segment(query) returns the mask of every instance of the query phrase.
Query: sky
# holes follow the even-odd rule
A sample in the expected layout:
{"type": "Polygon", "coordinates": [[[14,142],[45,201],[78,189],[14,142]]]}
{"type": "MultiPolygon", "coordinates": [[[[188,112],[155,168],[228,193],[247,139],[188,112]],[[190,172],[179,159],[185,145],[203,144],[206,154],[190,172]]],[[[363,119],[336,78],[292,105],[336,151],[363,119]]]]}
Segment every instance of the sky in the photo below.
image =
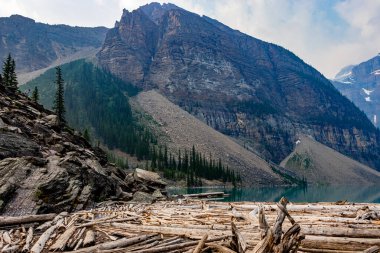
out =
{"type": "MultiPolygon", "coordinates": [[[[306,62],[316,68],[328,78],[332,78],[342,67],[352,64],[357,64],[373,57],[380,52],[380,0],[171,0],[170,2],[189,11],[216,19],[233,28],[257,38],[280,45],[292,51],[306,62]]],[[[113,27],[115,21],[120,19],[123,8],[131,11],[151,1],[145,0],[0,0],[0,17],[6,17],[14,14],[18,14],[32,18],[39,22],[54,24],[66,24],[76,26],[100,26],[113,27]]],[[[161,3],[168,2],[157,0],[161,3]]]]}

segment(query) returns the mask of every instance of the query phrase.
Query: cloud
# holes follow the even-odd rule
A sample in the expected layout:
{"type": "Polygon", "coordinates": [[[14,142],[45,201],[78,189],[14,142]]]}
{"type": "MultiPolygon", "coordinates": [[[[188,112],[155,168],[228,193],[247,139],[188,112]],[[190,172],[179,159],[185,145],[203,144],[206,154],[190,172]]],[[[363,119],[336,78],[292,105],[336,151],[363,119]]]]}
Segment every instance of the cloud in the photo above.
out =
{"type": "MultiPolygon", "coordinates": [[[[306,62],[312,65],[328,77],[333,77],[340,69],[346,65],[359,63],[376,55],[380,50],[380,0],[374,0],[222,0],[172,0],[171,2],[187,10],[214,18],[227,25],[250,35],[266,41],[278,44],[294,52],[306,62]]],[[[102,26],[112,27],[115,21],[120,19],[123,7],[131,11],[152,1],[145,0],[30,0],[0,0],[0,16],[7,16],[16,13],[33,18],[38,21],[53,24],[63,23],[71,25],[90,26],[102,26]]],[[[162,3],[169,1],[155,0],[162,3]]]]}

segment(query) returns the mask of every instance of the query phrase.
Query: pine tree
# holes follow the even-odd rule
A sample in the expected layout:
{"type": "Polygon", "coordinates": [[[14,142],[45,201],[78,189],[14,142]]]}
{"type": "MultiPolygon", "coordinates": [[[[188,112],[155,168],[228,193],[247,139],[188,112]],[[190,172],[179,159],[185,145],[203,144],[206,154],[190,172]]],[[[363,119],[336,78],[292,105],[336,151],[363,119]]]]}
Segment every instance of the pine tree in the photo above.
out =
{"type": "Polygon", "coordinates": [[[32,100],[37,103],[38,103],[39,99],[39,92],[37,87],[35,87],[32,94],[32,100]]]}
{"type": "Polygon", "coordinates": [[[13,58],[11,61],[10,76],[10,80],[9,87],[10,87],[16,90],[17,88],[18,90],[18,84],[16,72],[15,73],[16,67],[15,61],[13,58]]]}
{"type": "Polygon", "coordinates": [[[58,126],[62,127],[64,125],[65,121],[65,116],[64,97],[64,82],[62,77],[61,68],[57,66],[56,71],[56,79],[55,83],[57,87],[54,103],[54,107],[53,108],[55,112],[57,115],[57,122],[58,126]]]}
{"type": "Polygon", "coordinates": [[[12,62],[12,58],[10,54],[8,56],[3,63],[3,82],[4,86],[9,87],[10,85],[11,76],[12,62]]]}
{"type": "Polygon", "coordinates": [[[0,87],[3,86],[3,79],[1,73],[0,76],[0,87]]]}
{"type": "Polygon", "coordinates": [[[91,140],[91,138],[88,130],[87,127],[84,131],[83,138],[84,136],[84,140],[85,138],[89,143],[91,140]]]}

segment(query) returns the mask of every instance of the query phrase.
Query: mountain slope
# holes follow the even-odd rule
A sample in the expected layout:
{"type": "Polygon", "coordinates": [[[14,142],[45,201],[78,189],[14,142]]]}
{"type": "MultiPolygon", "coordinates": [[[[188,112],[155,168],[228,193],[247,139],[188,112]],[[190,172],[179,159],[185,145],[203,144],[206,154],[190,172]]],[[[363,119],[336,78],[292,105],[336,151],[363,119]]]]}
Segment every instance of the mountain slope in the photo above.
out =
{"type": "MultiPolygon", "coordinates": [[[[143,126],[139,125],[133,114],[130,106],[128,97],[136,94],[138,90],[106,71],[104,71],[91,63],[84,60],[79,60],[61,66],[64,82],[65,80],[65,105],[68,124],[73,127],[83,132],[86,128],[93,137],[100,140],[110,148],[118,148],[130,154],[135,155],[140,159],[143,159],[150,148],[150,136],[143,126]]],[[[53,102],[56,88],[53,83],[55,79],[55,69],[51,69],[44,74],[22,86],[21,89],[30,94],[35,86],[40,90],[41,104],[50,109],[53,107],[53,102]]]]}
{"type": "Polygon", "coordinates": [[[144,6],[132,12],[124,10],[120,21],[108,32],[103,46],[97,57],[100,65],[127,81],[145,90],[156,89],[170,100],[217,130],[238,139],[247,146],[258,151],[267,159],[278,163],[284,159],[293,149],[297,134],[302,133],[311,134],[322,143],[375,168],[380,169],[380,135],[363,113],[337,91],[327,79],[292,53],[281,47],[261,41],[229,28],[215,20],[197,15],[172,5],[164,6],[155,3],[144,6]]]}
{"type": "Polygon", "coordinates": [[[327,184],[334,184],[332,185],[342,184],[346,185],[351,184],[355,184],[378,183],[380,180],[380,172],[376,171],[333,150],[307,136],[301,136],[297,143],[295,149],[287,158],[282,161],[280,165],[296,173],[300,177],[307,177],[308,183],[327,184]]]}
{"type": "Polygon", "coordinates": [[[366,113],[368,117],[376,127],[380,126],[379,120],[380,114],[379,115],[380,105],[380,53],[377,56],[367,61],[354,66],[349,66],[342,69],[336,76],[333,81],[333,83],[340,92],[366,113]]]}
{"type": "Polygon", "coordinates": [[[21,73],[30,72],[47,67],[56,61],[66,58],[76,54],[84,54],[92,49],[100,47],[104,40],[108,28],[102,27],[92,28],[76,27],[72,27],[65,25],[49,25],[36,22],[32,19],[17,15],[13,15],[5,18],[0,18],[0,59],[4,59],[8,53],[11,53],[17,64],[17,72],[21,73]]]}
{"type": "Polygon", "coordinates": [[[33,102],[24,95],[12,92],[0,85],[0,214],[16,216],[35,213],[58,213],[62,211],[70,211],[93,207],[95,202],[102,201],[111,197],[122,200],[131,198],[131,185],[125,182],[126,172],[108,164],[106,154],[98,148],[92,148],[87,141],[67,127],[61,130],[56,125],[56,115],[33,102]]]}
{"type": "MultiPolygon", "coordinates": [[[[169,135],[172,139],[159,138],[161,145],[168,144],[171,153],[178,155],[178,149],[185,150],[191,150],[194,144],[196,150],[206,155],[212,154],[214,160],[222,159],[223,163],[245,175],[244,180],[245,185],[262,184],[274,184],[278,185],[295,183],[285,180],[273,172],[271,166],[263,160],[220,133],[203,123],[155,92],[142,93],[136,96],[137,89],[125,83],[111,74],[100,69],[85,60],[80,60],[61,66],[65,85],[65,99],[68,123],[77,129],[89,129],[92,136],[100,140],[111,149],[116,148],[133,155],[140,159],[146,159],[144,155],[139,154],[140,148],[151,149],[149,140],[143,142],[129,137],[143,136],[158,124],[164,124],[165,128],[155,129],[154,136],[169,135]],[[132,104],[130,105],[129,96],[132,96],[132,104]],[[186,126],[186,130],[180,127],[180,125],[186,126]],[[198,134],[202,134],[201,139],[198,134]]],[[[26,93],[38,86],[42,104],[48,108],[52,108],[55,88],[52,82],[56,76],[54,70],[49,70],[38,78],[22,86],[21,89],[26,93]]]]}
{"type": "Polygon", "coordinates": [[[174,104],[164,97],[155,91],[149,91],[138,94],[133,100],[140,107],[158,123],[160,130],[166,134],[168,138],[167,143],[170,149],[175,153],[180,149],[184,149],[191,150],[193,144],[197,150],[205,154],[211,154],[214,159],[220,159],[231,168],[240,172],[245,186],[264,185],[279,185],[287,183],[282,177],[274,173],[270,165],[255,154],[245,149],[228,137],[216,131],[212,128],[174,104]]]}

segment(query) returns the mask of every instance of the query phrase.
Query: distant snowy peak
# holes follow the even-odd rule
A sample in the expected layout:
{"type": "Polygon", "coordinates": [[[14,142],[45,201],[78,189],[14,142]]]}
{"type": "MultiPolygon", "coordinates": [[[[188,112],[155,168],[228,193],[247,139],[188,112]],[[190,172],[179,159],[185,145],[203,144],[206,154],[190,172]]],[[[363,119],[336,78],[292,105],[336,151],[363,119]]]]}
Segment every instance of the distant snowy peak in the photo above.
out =
{"type": "Polygon", "coordinates": [[[351,65],[344,68],[336,75],[332,82],[339,91],[353,102],[357,106],[366,113],[367,116],[375,126],[380,128],[380,121],[378,117],[380,115],[379,111],[380,107],[380,52],[373,57],[356,65],[351,65]]]}
{"type": "Polygon", "coordinates": [[[352,70],[355,66],[353,65],[351,65],[344,68],[337,74],[333,80],[336,81],[347,84],[350,84],[354,82],[354,80],[352,70]]]}

